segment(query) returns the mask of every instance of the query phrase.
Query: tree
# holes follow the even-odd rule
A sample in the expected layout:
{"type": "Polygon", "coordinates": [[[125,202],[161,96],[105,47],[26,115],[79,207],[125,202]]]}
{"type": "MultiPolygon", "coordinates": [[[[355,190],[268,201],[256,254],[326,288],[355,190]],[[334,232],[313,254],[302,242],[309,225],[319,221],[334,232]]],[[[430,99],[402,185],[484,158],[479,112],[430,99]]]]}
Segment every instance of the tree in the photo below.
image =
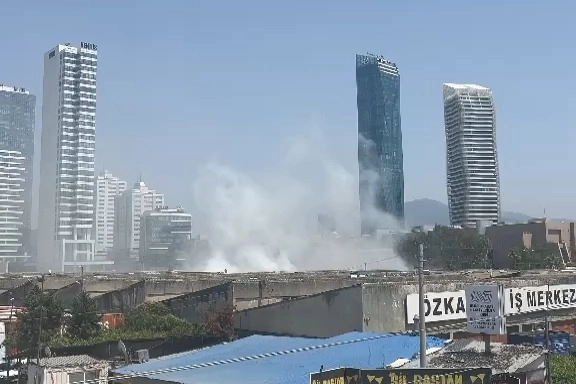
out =
{"type": "Polygon", "coordinates": [[[100,331],[99,320],[99,316],[97,312],[97,306],[95,300],[91,298],[89,294],[83,291],[73,299],[71,310],[71,318],[70,318],[68,331],[72,337],[80,339],[88,339],[97,335],[100,331]]]}
{"type": "Polygon", "coordinates": [[[551,355],[551,370],[552,382],[555,384],[576,384],[576,358],[571,356],[567,356],[551,355]]]}
{"type": "Polygon", "coordinates": [[[562,257],[557,243],[547,243],[545,244],[528,249],[523,247],[519,248],[515,248],[510,251],[509,256],[512,260],[514,264],[514,268],[518,270],[545,269],[562,269],[562,257]]]}
{"type": "Polygon", "coordinates": [[[170,336],[192,335],[197,333],[197,326],[186,320],[173,315],[168,307],[161,303],[146,302],[139,305],[130,312],[126,318],[126,329],[138,332],[148,332],[170,336]]]}
{"type": "Polygon", "coordinates": [[[40,341],[44,344],[48,342],[54,335],[58,333],[63,322],[63,306],[59,298],[52,293],[43,292],[37,285],[33,285],[24,298],[24,305],[25,309],[17,315],[18,320],[17,337],[16,344],[18,349],[28,355],[34,355],[40,341]],[[40,324],[43,332],[40,335],[40,324]]]}
{"type": "Polygon", "coordinates": [[[433,231],[425,232],[414,232],[406,235],[401,238],[396,245],[396,252],[412,266],[416,266],[419,255],[419,244],[423,244],[424,248],[424,256],[427,268],[432,269],[455,270],[489,268],[491,264],[491,248],[488,239],[484,236],[478,234],[476,230],[472,229],[461,229],[442,226],[436,226],[433,231]]]}
{"type": "Polygon", "coordinates": [[[234,306],[228,304],[214,310],[209,314],[205,328],[208,334],[230,340],[235,337],[234,306]]]}

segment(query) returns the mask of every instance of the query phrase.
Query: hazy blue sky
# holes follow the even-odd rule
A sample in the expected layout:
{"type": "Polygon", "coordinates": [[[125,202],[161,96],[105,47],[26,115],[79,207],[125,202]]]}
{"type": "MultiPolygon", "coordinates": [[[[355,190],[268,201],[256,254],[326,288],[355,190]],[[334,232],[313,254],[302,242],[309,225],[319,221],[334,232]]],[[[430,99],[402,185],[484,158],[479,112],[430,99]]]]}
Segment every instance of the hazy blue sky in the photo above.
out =
{"type": "Polygon", "coordinates": [[[574,118],[576,101],[574,40],[576,3],[572,1],[536,2],[471,1],[297,0],[285,2],[265,0],[221,1],[18,0],[1,2],[0,82],[27,87],[38,96],[37,128],[40,132],[43,54],[58,43],[88,41],[99,45],[97,145],[98,170],[105,168],[133,183],[141,171],[146,182],[166,193],[168,203],[190,205],[194,168],[214,157],[248,172],[273,172],[285,139],[315,127],[322,129],[335,156],[352,171],[356,165],[356,122],[355,53],[379,53],[398,63],[401,73],[401,100],[407,200],[424,196],[445,201],[445,151],[442,102],[442,82],[475,82],[492,88],[496,102],[503,208],[540,216],[545,208],[550,216],[576,217],[572,157],[576,136],[574,118]]]}

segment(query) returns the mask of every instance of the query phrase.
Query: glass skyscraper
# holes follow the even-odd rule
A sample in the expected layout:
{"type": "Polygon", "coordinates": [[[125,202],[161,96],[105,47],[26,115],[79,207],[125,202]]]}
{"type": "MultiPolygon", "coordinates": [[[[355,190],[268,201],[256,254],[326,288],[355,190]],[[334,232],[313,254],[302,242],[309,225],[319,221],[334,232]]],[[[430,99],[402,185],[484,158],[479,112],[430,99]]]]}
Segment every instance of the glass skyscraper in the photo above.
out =
{"type": "Polygon", "coordinates": [[[19,152],[19,176],[22,180],[19,188],[21,188],[22,208],[22,240],[26,248],[29,242],[29,235],[31,227],[32,194],[33,176],[34,142],[36,97],[23,88],[4,85],[0,84],[0,151],[19,152]]]}
{"type": "Polygon", "coordinates": [[[358,137],[359,143],[358,154],[360,182],[359,186],[361,217],[361,231],[363,235],[371,235],[380,229],[395,229],[399,222],[402,227],[404,222],[404,184],[402,139],[400,109],[400,77],[397,65],[379,56],[368,54],[356,56],[357,107],[358,111],[358,137]]]}

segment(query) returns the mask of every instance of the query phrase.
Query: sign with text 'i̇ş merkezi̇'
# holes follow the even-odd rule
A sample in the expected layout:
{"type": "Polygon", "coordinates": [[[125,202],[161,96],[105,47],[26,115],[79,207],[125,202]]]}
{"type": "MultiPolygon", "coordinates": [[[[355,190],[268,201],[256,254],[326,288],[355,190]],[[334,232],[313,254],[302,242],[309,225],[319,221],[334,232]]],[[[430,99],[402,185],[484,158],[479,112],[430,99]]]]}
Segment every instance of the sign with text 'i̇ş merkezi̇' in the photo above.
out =
{"type": "Polygon", "coordinates": [[[465,287],[467,323],[467,331],[472,333],[487,334],[493,335],[506,333],[503,298],[503,290],[502,286],[496,285],[471,285],[465,287]]]}
{"type": "MultiPolygon", "coordinates": [[[[534,311],[551,310],[576,307],[576,284],[537,286],[504,288],[504,294],[503,298],[505,315],[527,313],[534,311]]],[[[424,295],[426,322],[452,321],[466,319],[466,299],[464,290],[447,292],[429,292],[424,295]]],[[[411,294],[406,296],[406,319],[408,324],[414,324],[414,315],[418,315],[418,294],[411,294]]]]}

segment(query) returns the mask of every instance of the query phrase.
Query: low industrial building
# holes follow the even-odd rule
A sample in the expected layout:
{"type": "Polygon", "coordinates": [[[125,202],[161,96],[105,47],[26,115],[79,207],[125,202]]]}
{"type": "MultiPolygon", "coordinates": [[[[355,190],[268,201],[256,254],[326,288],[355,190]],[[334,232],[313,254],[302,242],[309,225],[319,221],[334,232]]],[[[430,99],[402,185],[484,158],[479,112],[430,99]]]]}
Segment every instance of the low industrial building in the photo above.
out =
{"type": "MultiPolygon", "coordinates": [[[[419,351],[419,337],[411,335],[352,332],[328,339],[317,339],[256,335],[201,350],[156,359],[142,364],[133,364],[114,370],[111,381],[134,384],[166,384],[170,383],[197,384],[261,383],[278,384],[308,383],[312,372],[343,367],[355,367],[369,369],[381,368],[401,358],[410,358],[419,351]]],[[[440,347],[444,345],[444,340],[428,336],[428,346],[440,347]]]]}
{"type": "MultiPolygon", "coordinates": [[[[313,337],[330,337],[344,332],[357,331],[402,332],[414,329],[415,317],[418,313],[418,285],[415,277],[402,283],[391,282],[385,283],[362,282],[360,278],[357,285],[263,306],[238,311],[235,319],[237,329],[246,333],[263,333],[313,337]]],[[[426,327],[429,332],[449,338],[465,338],[471,336],[466,331],[466,317],[464,287],[471,284],[499,284],[504,285],[508,333],[526,332],[543,327],[544,310],[548,310],[553,329],[576,333],[576,275],[561,277],[553,273],[541,272],[537,275],[512,273],[508,274],[463,274],[457,279],[431,274],[426,276],[426,327]],[[548,306],[545,300],[549,295],[550,301],[548,306]]],[[[494,336],[494,341],[506,341],[508,336],[494,336]]]]}
{"type": "MultiPolygon", "coordinates": [[[[473,340],[457,340],[444,348],[427,355],[427,368],[439,369],[446,368],[458,369],[472,366],[477,367],[492,367],[492,375],[508,374],[520,378],[520,383],[527,384],[545,383],[546,374],[545,363],[546,356],[543,348],[525,345],[511,345],[499,343],[491,343],[491,349],[489,354],[485,354],[485,343],[473,340]]],[[[400,367],[403,369],[413,369],[419,367],[419,360],[415,359],[400,367]]]]}
{"type": "Polygon", "coordinates": [[[28,367],[28,384],[42,383],[43,384],[70,384],[88,381],[92,384],[106,384],[108,381],[108,375],[110,368],[110,364],[106,361],[98,360],[86,355],[76,355],[74,356],[65,356],[42,358],[38,367],[35,360],[30,360],[28,367]]]}
{"type": "Polygon", "coordinates": [[[493,250],[493,263],[495,268],[514,268],[513,261],[509,256],[510,251],[515,248],[530,248],[542,246],[548,243],[558,244],[559,248],[559,256],[569,260],[575,255],[576,249],[575,226],[575,222],[554,221],[543,218],[541,219],[532,219],[528,223],[508,224],[487,227],[485,233],[491,243],[493,250]]]}

